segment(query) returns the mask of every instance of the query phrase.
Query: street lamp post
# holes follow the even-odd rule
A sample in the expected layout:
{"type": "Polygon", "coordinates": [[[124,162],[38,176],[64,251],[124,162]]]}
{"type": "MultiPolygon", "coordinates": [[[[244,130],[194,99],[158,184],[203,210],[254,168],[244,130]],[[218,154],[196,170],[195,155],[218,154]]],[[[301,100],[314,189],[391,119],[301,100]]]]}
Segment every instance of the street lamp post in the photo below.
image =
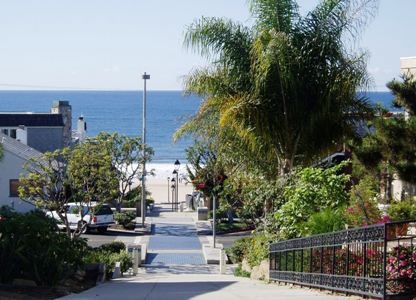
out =
{"type": "Polygon", "coordinates": [[[212,192],[213,204],[213,224],[212,228],[213,238],[213,248],[216,248],[216,201],[215,192],[212,192]]]}
{"type": "Polygon", "coordinates": [[[143,82],[144,80],[143,99],[143,118],[142,116],[143,125],[142,127],[143,131],[142,135],[143,141],[143,162],[142,183],[142,188],[141,209],[141,224],[144,229],[145,224],[146,210],[146,191],[145,187],[146,167],[146,161],[145,157],[146,153],[145,151],[146,141],[146,80],[150,80],[150,75],[145,72],[142,76],[143,82]]]}
{"type": "Polygon", "coordinates": [[[176,203],[175,208],[177,212],[178,210],[178,194],[179,186],[178,175],[179,173],[180,163],[178,159],[174,162],[174,170],[173,174],[176,174],[176,195],[175,200],[176,203]]]}
{"type": "Polygon", "coordinates": [[[168,204],[170,201],[170,197],[169,199],[170,195],[170,189],[169,191],[170,187],[169,185],[170,183],[170,177],[167,177],[167,182],[168,186],[167,184],[168,188],[168,204]]]}
{"type": "Polygon", "coordinates": [[[172,195],[172,211],[174,211],[174,205],[175,199],[174,201],[175,196],[176,186],[175,178],[172,178],[171,181],[172,185],[171,183],[172,195]]]}

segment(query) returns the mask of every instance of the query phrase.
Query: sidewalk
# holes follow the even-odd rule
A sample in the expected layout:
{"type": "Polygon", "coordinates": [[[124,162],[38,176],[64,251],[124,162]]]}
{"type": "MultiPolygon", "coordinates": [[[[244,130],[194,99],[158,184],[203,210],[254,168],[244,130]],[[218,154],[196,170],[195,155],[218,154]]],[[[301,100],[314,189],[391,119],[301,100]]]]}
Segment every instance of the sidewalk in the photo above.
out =
{"type": "Polygon", "coordinates": [[[104,300],[121,299],[126,300],[130,299],[141,300],[181,300],[188,299],[203,300],[222,299],[227,300],[256,299],[269,300],[286,299],[290,300],[297,299],[320,299],[324,300],[347,299],[361,299],[356,297],[349,297],[337,296],[305,288],[276,285],[277,284],[268,284],[258,281],[254,281],[244,278],[240,278],[229,275],[203,274],[186,274],[162,273],[160,274],[149,274],[139,275],[135,277],[118,279],[98,286],[77,295],[71,295],[60,299],[97,299],[104,300]]]}
{"type": "Polygon", "coordinates": [[[139,269],[139,273],[135,276],[129,276],[110,281],[76,295],[70,295],[59,299],[144,299],[148,300],[157,299],[163,300],[196,299],[225,299],[229,300],[246,299],[329,299],[352,299],[348,297],[337,296],[305,288],[294,287],[271,284],[233,276],[233,266],[227,265],[225,275],[219,275],[219,265],[207,265],[202,255],[203,245],[211,243],[210,236],[198,236],[197,231],[207,231],[208,223],[204,224],[196,222],[194,213],[184,212],[172,212],[164,205],[159,204],[149,217],[148,221],[152,223],[152,236],[141,237],[141,243],[146,243],[148,252],[145,265],[139,269]]]}

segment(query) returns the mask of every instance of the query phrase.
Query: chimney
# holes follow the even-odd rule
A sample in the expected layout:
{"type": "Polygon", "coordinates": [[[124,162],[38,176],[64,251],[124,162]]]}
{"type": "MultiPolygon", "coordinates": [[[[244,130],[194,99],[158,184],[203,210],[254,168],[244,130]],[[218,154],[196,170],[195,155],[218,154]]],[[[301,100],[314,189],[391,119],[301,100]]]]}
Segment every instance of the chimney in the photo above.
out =
{"type": "Polygon", "coordinates": [[[51,109],[51,113],[54,114],[61,114],[64,126],[63,131],[63,146],[69,146],[71,145],[72,137],[72,108],[70,104],[69,106],[69,101],[65,101],[57,100],[58,101],[54,101],[51,109]]]}
{"type": "Polygon", "coordinates": [[[82,114],[78,119],[77,124],[77,131],[79,139],[79,141],[83,141],[86,137],[87,133],[87,124],[82,114]]]}

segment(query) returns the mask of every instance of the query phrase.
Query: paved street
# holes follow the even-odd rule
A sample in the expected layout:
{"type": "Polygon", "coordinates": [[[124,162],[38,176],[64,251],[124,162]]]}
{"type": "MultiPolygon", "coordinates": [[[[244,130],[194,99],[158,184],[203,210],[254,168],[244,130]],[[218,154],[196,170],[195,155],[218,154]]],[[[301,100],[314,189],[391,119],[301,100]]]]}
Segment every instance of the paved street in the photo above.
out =
{"type": "Polygon", "coordinates": [[[224,248],[230,248],[234,242],[234,241],[247,236],[250,236],[251,232],[252,231],[245,231],[241,232],[231,233],[227,234],[217,235],[217,242],[223,245],[224,248]]]}
{"type": "Polygon", "coordinates": [[[125,243],[126,245],[129,244],[133,244],[136,238],[137,238],[137,234],[135,233],[127,233],[108,230],[106,233],[102,234],[93,232],[93,233],[84,234],[81,236],[88,239],[88,245],[92,247],[97,247],[103,244],[110,243],[114,241],[121,241],[125,243]]]}

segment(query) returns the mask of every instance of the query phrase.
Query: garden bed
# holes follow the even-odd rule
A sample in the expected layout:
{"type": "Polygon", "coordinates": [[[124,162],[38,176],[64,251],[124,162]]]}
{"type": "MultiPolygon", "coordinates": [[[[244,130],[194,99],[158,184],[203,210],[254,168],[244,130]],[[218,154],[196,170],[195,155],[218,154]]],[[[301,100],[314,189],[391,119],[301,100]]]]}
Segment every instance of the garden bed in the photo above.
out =
{"type": "Polygon", "coordinates": [[[55,287],[29,286],[4,285],[0,285],[0,299],[4,299],[6,300],[11,299],[15,300],[26,299],[30,300],[33,299],[54,299],[58,298],[74,293],[79,293],[85,290],[87,290],[95,286],[95,281],[87,280],[82,280],[82,281],[74,279],[69,279],[62,283],[62,284],[55,287]]]}
{"type": "Polygon", "coordinates": [[[216,225],[216,233],[218,234],[222,234],[239,232],[251,230],[253,230],[255,229],[254,225],[240,222],[235,222],[231,223],[220,223],[216,225]]]}

